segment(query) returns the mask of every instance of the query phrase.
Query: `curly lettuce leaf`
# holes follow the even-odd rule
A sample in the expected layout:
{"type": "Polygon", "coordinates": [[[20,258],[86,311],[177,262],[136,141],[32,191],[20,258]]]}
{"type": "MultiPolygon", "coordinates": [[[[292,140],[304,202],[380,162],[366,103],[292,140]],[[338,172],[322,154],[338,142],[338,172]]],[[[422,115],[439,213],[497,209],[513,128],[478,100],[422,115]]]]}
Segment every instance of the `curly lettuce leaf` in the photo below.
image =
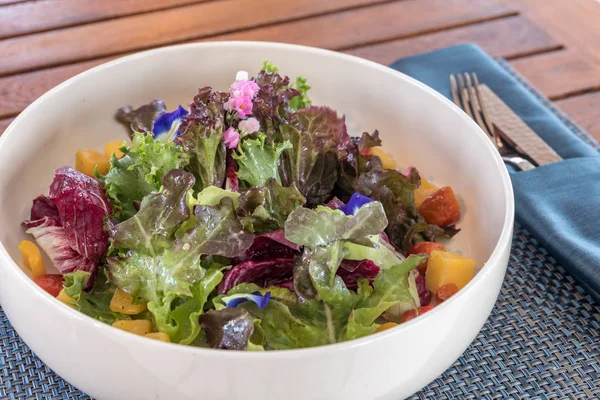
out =
{"type": "Polygon", "coordinates": [[[226,93],[215,91],[209,87],[200,88],[191,105],[189,114],[183,117],[176,143],[182,146],[190,161],[187,170],[193,173],[196,178],[195,191],[200,191],[207,187],[212,186],[222,187],[225,179],[226,169],[226,146],[223,139],[225,116],[226,112],[224,105],[230,96],[226,93]]]}
{"type": "Polygon", "coordinates": [[[258,75],[254,80],[259,87],[259,89],[253,100],[253,110],[252,114],[259,122],[261,127],[260,131],[265,133],[270,140],[274,134],[278,131],[279,126],[288,122],[292,113],[289,103],[291,99],[300,95],[298,90],[289,87],[289,78],[280,75],[272,69],[267,66],[267,70],[261,70],[258,75]]]}
{"type": "Polygon", "coordinates": [[[154,256],[158,254],[160,250],[172,247],[173,235],[182,223],[190,218],[190,210],[187,204],[187,196],[194,183],[194,177],[189,173],[182,170],[173,169],[163,176],[163,188],[161,192],[149,194],[143,198],[139,211],[131,218],[115,226],[112,230],[112,246],[137,251],[154,256]]]}
{"type": "Polygon", "coordinates": [[[110,309],[110,302],[117,287],[109,281],[104,273],[100,273],[97,277],[92,292],[85,291],[86,283],[90,277],[90,273],[80,270],[64,275],[64,281],[63,285],[65,294],[74,299],[76,301],[69,304],[79,311],[91,317],[107,324],[111,324],[118,320],[125,319],[131,319],[131,317],[123,314],[112,312],[110,309]]]}
{"type": "Polygon", "coordinates": [[[265,59],[264,61],[263,59],[263,64],[261,70],[269,74],[277,73],[279,70],[277,66],[275,66],[273,62],[265,59]]]}
{"type": "Polygon", "coordinates": [[[406,303],[411,304],[413,309],[419,305],[415,303],[414,295],[409,288],[409,272],[427,259],[423,256],[410,255],[405,261],[386,270],[382,270],[374,280],[373,289],[369,296],[365,298],[358,304],[356,309],[351,313],[345,335],[346,340],[354,339],[374,333],[379,326],[375,321],[387,310],[400,303],[406,303]]]}
{"type": "Polygon", "coordinates": [[[292,87],[296,89],[300,92],[300,95],[292,98],[289,103],[290,108],[294,111],[310,106],[312,103],[307,93],[312,88],[307,83],[307,78],[300,76],[296,78],[295,83],[292,87]]]}
{"type": "Polygon", "coordinates": [[[153,130],[154,122],[157,118],[166,113],[166,107],[163,101],[159,99],[156,99],[149,103],[141,106],[136,109],[129,105],[118,109],[115,115],[115,119],[120,123],[125,126],[131,138],[133,139],[135,132],[142,132],[152,134],[153,130]]]}
{"type": "Polygon", "coordinates": [[[440,228],[425,223],[424,219],[418,212],[414,199],[414,190],[420,185],[420,178],[414,168],[408,178],[396,170],[384,170],[376,169],[360,175],[357,182],[357,191],[369,197],[382,203],[389,221],[386,232],[391,242],[399,249],[406,251],[414,244],[422,240],[434,241],[438,238],[447,236],[446,232],[440,228]]]}
{"type": "Polygon", "coordinates": [[[280,176],[285,187],[294,183],[310,205],[322,204],[330,197],[338,178],[338,162],[346,156],[346,148],[351,145],[352,141],[346,130],[345,120],[337,116],[336,112],[326,107],[319,107],[311,106],[302,109],[293,114],[290,119],[289,124],[281,125],[280,130],[281,139],[291,142],[293,147],[285,152],[280,163],[280,176]]]}
{"type": "Polygon", "coordinates": [[[354,216],[346,216],[342,211],[325,208],[314,210],[303,208],[295,209],[289,216],[285,224],[286,239],[297,244],[313,248],[321,246],[327,246],[338,240],[342,240],[368,246],[373,244],[367,236],[377,235],[384,230],[387,225],[387,220],[381,203],[375,201],[362,206],[354,216]]]}
{"type": "Polygon", "coordinates": [[[137,212],[136,205],[147,195],[160,189],[163,177],[172,169],[178,169],[186,165],[186,157],[180,148],[170,141],[157,141],[150,135],[136,133],[130,147],[121,148],[124,154],[120,159],[112,155],[110,168],[106,176],[100,177],[103,182],[106,194],[110,201],[115,217],[122,221],[130,218],[137,212]]]}
{"type": "Polygon", "coordinates": [[[256,138],[249,138],[242,140],[238,148],[237,152],[233,153],[233,157],[237,162],[239,167],[237,173],[238,178],[243,182],[245,182],[247,187],[255,187],[264,186],[268,180],[272,178],[281,183],[278,171],[278,162],[281,155],[284,151],[292,147],[291,143],[287,141],[277,144],[265,144],[266,135],[259,133],[256,138]]]}
{"type": "Polygon", "coordinates": [[[274,178],[270,178],[263,187],[254,187],[245,191],[239,198],[240,204],[240,208],[238,212],[245,227],[248,231],[259,233],[272,232],[283,228],[286,220],[292,211],[300,207],[305,204],[306,200],[300,193],[294,185],[288,187],[284,187],[278,182],[274,178]]]}

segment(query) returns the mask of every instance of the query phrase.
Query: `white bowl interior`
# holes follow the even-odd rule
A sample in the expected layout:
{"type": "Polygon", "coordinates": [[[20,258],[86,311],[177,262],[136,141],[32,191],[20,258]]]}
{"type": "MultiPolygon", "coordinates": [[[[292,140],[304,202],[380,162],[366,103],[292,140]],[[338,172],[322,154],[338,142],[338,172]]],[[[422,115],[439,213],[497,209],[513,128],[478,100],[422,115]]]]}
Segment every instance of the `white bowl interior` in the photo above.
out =
{"type": "Polygon", "coordinates": [[[195,398],[199,390],[211,399],[245,398],[304,398],[333,399],[398,398],[416,391],[448,367],[470,343],[486,319],[498,294],[508,254],[513,214],[510,183],[502,162],[488,139],[461,111],[423,85],[377,64],[332,52],[287,45],[233,42],[178,46],[138,54],[89,71],[52,90],[22,113],[10,126],[0,141],[0,300],[15,327],[35,351],[59,373],[97,398],[195,398]],[[256,73],[266,58],[272,60],[285,74],[307,76],[314,104],[330,106],[346,117],[351,135],[379,129],[385,148],[403,166],[413,165],[439,185],[450,185],[461,199],[464,214],[458,225],[462,230],[449,247],[475,259],[484,270],[460,293],[427,315],[397,329],[356,341],[325,348],[269,354],[236,354],[163,345],[121,333],[77,315],[29,284],[22,273],[18,243],[29,237],[19,225],[29,214],[32,199],[46,191],[56,167],[74,164],[75,151],[80,148],[102,149],[106,142],[126,138],[123,128],[112,119],[116,109],[127,104],[138,106],[155,98],[163,98],[170,109],[190,101],[198,88],[207,85],[226,90],[239,69],[256,73]],[[39,312],[38,325],[60,320],[41,336],[26,313],[39,312]],[[112,363],[117,358],[122,369],[137,368],[135,376],[124,377],[112,363]],[[236,378],[237,385],[229,388],[220,381],[225,374],[236,378]],[[98,365],[93,383],[85,373],[91,364],[98,365]],[[297,373],[307,374],[306,385],[297,385],[297,373]],[[254,371],[255,361],[270,360],[254,371]],[[431,343],[429,347],[413,346],[414,342],[431,343]],[[64,363],[61,355],[69,353],[69,361],[64,363]],[[2,247],[15,262],[8,261],[2,247]]]}

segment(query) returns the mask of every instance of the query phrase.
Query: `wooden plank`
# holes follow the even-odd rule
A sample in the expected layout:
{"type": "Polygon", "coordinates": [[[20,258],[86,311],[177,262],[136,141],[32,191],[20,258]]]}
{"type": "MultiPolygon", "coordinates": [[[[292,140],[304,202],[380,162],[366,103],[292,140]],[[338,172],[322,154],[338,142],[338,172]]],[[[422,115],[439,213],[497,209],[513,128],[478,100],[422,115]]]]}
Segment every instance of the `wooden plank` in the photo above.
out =
{"type": "Polygon", "coordinates": [[[600,2],[594,0],[498,0],[503,3],[520,11],[534,22],[543,27],[549,33],[571,50],[575,50],[580,54],[585,54],[593,59],[595,63],[600,63],[600,11],[600,2]]]}
{"type": "Polygon", "coordinates": [[[0,44],[0,75],[35,69],[164,45],[239,30],[339,11],[350,8],[386,2],[391,0],[296,0],[292,1],[270,0],[228,0],[193,5],[105,21],[60,30],[3,40],[0,44]]]}
{"type": "Polygon", "coordinates": [[[14,119],[15,118],[6,118],[8,119],[4,119],[0,120],[0,135],[2,135],[2,134],[14,119]]]}
{"type": "MultiPolygon", "coordinates": [[[[110,57],[79,63],[11,76],[0,78],[0,117],[7,117],[16,115],[34,100],[59,83],[83,71],[110,60],[115,57],[110,57]]],[[[412,18],[402,25],[399,31],[411,36],[424,27],[433,26],[431,21],[427,19],[412,18]]],[[[233,39],[243,39],[248,36],[258,40],[268,40],[271,33],[268,29],[258,28],[257,29],[241,32],[228,38],[233,39]]],[[[340,42],[343,45],[360,39],[354,32],[354,26],[347,26],[345,30],[350,42],[340,42]]],[[[458,13],[445,12],[450,20],[463,22],[468,20],[459,20],[460,8],[455,7],[458,13]]],[[[470,3],[464,0],[443,0],[448,2],[452,1],[456,4],[460,1],[464,4],[470,3]]],[[[315,19],[321,21],[323,17],[317,17],[305,21],[308,25],[315,19]]],[[[411,40],[426,40],[429,35],[417,37],[411,40]]],[[[321,45],[320,36],[315,36],[314,40],[317,45],[321,45]]],[[[335,34],[336,25],[331,25],[332,29],[329,34],[335,34]]],[[[365,9],[352,11],[354,13],[363,13],[365,9]]],[[[394,58],[401,57],[402,53],[393,54],[394,58]]],[[[390,10],[378,7],[378,11],[382,9],[384,13],[390,10]]],[[[435,3],[430,0],[424,0],[430,5],[435,3]]],[[[293,32],[293,29],[282,30],[283,35],[286,31],[293,32]]],[[[490,9],[481,9],[486,11],[490,16],[490,9]]],[[[402,2],[393,4],[401,5],[406,3],[402,2]]],[[[503,9],[499,9],[499,13],[504,13],[503,9]]],[[[281,25],[290,25],[286,23],[281,25]]]]}
{"type": "Polygon", "coordinates": [[[347,53],[387,65],[399,58],[434,50],[461,43],[474,43],[480,46],[489,54],[495,57],[501,57],[509,59],[554,50],[561,49],[561,44],[548,35],[544,31],[527,19],[520,16],[514,16],[440,32],[356,48],[347,51],[347,53]]]}
{"type": "Polygon", "coordinates": [[[568,50],[558,51],[514,60],[511,64],[548,98],[555,100],[591,91],[600,89],[600,66],[590,61],[588,57],[583,57],[575,51],[568,50]]]}
{"type": "Polygon", "coordinates": [[[273,40],[281,42],[307,45],[331,49],[347,49],[362,45],[433,32],[515,14],[513,10],[492,1],[462,0],[411,0],[375,6],[355,11],[348,11],[311,19],[275,25],[249,31],[216,36],[211,38],[215,40],[273,40]]]}
{"type": "Polygon", "coordinates": [[[208,0],[103,0],[46,0],[32,2],[20,3],[0,8],[0,19],[2,23],[0,27],[0,38],[20,35],[103,20],[146,12],[203,2],[208,0]]]}
{"type": "Polygon", "coordinates": [[[586,131],[592,135],[596,140],[600,141],[600,92],[595,92],[560,100],[554,103],[572,118],[572,119],[586,131]]]}

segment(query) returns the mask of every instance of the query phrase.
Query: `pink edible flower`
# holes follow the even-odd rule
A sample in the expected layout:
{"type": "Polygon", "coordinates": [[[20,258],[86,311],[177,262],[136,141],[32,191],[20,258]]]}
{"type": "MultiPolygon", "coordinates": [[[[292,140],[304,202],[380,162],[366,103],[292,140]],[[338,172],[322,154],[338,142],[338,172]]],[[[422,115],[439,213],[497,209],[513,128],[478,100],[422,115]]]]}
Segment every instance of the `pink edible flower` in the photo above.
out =
{"type": "Polygon", "coordinates": [[[242,136],[248,135],[258,131],[260,129],[260,125],[259,121],[255,118],[252,117],[245,120],[240,121],[238,128],[242,136]]]}
{"type": "Polygon", "coordinates": [[[227,109],[237,111],[239,118],[243,118],[247,115],[252,114],[253,106],[252,102],[250,97],[246,96],[232,96],[229,100],[227,104],[227,109]]]}
{"type": "Polygon", "coordinates": [[[240,80],[233,83],[230,88],[232,97],[246,96],[252,99],[256,93],[259,89],[259,86],[253,81],[244,80],[240,80]]]}
{"type": "Polygon", "coordinates": [[[232,149],[237,148],[239,141],[240,134],[232,127],[229,127],[224,133],[224,141],[227,147],[227,148],[232,149]]]}

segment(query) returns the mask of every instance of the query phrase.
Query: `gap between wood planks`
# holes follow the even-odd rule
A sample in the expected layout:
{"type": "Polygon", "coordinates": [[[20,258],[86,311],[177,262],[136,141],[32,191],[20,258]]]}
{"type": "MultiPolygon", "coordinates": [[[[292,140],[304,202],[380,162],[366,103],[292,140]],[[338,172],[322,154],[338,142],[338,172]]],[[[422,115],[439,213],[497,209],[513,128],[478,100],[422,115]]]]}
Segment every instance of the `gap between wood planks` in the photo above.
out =
{"type": "Polygon", "coordinates": [[[183,7],[195,4],[221,0],[82,0],[56,0],[34,1],[26,0],[15,3],[4,3],[0,0],[0,16],[4,22],[0,27],[0,39],[13,38],[27,35],[83,25],[91,23],[110,20],[133,15],[137,15],[183,7]]]}
{"type": "MultiPolygon", "coordinates": [[[[560,44],[545,34],[542,30],[522,17],[508,18],[470,25],[430,34],[361,47],[346,52],[384,64],[388,64],[399,58],[464,42],[474,42],[482,47],[493,56],[514,58],[520,54],[528,54],[539,53],[559,48],[560,44]],[[506,40],[500,41],[495,39],[507,31],[513,33],[506,36],[506,40]]],[[[0,78],[0,87],[2,91],[0,98],[0,117],[7,117],[16,115],[35,99],[57,84],[83,71],[112,59],[113,57],[41,70],[23,74],[0,78]]],[[[272,34],[270,30],[263,28],[239,33],[240,37],[228,36],[230,40],[238,39],[242,36],[255,40],[260,40],[272,34]]],[[[285,42],[285,37],[279,37],[285,42]]],[[[291,42],[295,41],[292,35],[291,42]]]]}
{"type": "MultiPolygon", "coordinates": [[[[412,3],[416,0],[332,0],[324,2],[320,0],[296,0],[292,1],[266,0],[259,2],[252,0],[236,0],[201,3],[160,12],[153,12],[30,35],[7,39],[1,42],[0,51],[0,76],[29,71],[52,66],[66,65],[73,62],[91,60],[96,58],[196,40],[211,36],[289,22],[351,10],[357,10],[383,4],[412,3]],[[246,7],[244,18],[231,18],[232,13],[241,7],[246,7]]],[[[495,3],[479,7],[489,10],[507,10],[505,6],[495,3]]],[[[441,0],[419,0],[420,4],[438,4],[441,0]]],[[[468,0],[443,0],[451,4],[468,2],[468,0]]]]}

